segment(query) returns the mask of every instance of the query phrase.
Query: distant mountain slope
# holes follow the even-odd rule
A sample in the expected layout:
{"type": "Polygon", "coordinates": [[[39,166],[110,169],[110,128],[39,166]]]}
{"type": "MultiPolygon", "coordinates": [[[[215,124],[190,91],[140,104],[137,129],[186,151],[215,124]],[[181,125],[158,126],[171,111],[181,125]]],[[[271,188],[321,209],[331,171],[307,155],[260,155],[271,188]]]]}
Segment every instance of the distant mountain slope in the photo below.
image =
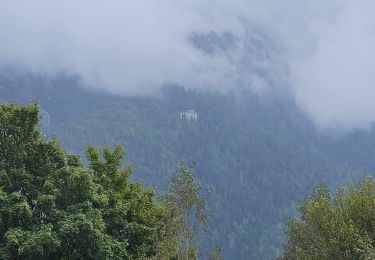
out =
{"type": "Polygon", "coordinates": [[[66,148],[75,153],[83,154],[87,143],[98,145],[124,143],[129,161],[135,165],[135,177],[143,180],[146,185],[155,185],[162,189],[168,180],[170,171],[174,169],[181,159],[196,163],[199,174],[212,189],[211,201],[218,204],[216,215],[213,220],[211,239],[203,243],[222,246],[226,259],[272,259],[279,251],[283,242],[283,220],[294,213],[297,201],[322,179],[334,184],[356,178],[359,171],[375,169],[374,157],[375,147],[371,144],[375,137],[375,133],[357,133],[336,140],[332,140],[317,133],[312,123],[299,111],[292,98],[281,95],[268,95],[260,97],[249,92],[238,95],[226,95],[188,91],[183,88],[174,86],[165,88],[159,97],[128,98],[83,90],[74,78],[62,77],[53,80],[24,74],[1,73],[0,78],[0,101],[28,102],[39,98],[42,108],[50,114],[50,124],[42,128],[47,136],[56,136],[66,148]],[[188,122],[180,117],[180,112],[194,108],[198,114],[197,122],[188,122]]]}

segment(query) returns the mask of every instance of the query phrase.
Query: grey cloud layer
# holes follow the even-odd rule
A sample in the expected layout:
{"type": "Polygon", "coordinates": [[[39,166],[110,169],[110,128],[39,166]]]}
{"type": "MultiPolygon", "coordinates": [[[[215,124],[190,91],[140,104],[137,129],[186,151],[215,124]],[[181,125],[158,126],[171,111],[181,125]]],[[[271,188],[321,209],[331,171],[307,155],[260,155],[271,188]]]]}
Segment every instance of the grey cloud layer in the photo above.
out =
{"type": "Polygon", "coordinates": [[[238,88],[249,88],[260,91],[270,86],[276,87],[287,82],[292,85],[300,106],[323,128],[334,126],[347,128],[364,127],[375,121],[375,103],[370,99],[375,95],[373,70],[375,63],[374,19],[371,13],[375,6],[370,0],[349,1],[297,0],[225,0],[105,0],[56,1],[52,0],[14,1],[0,0],[0,64],[16,66],[39,73],[53,73],[62,71],[79,75],[86,85],[117,93],[128,95],[154,93],[162,84],[175,83],[191,88],[227,91],[238,88]],[[229,31],[234,43],[228,47],[213,42],[210,51],[201,47],[192,41],[192,36],[199,35],[202,44],[228,36],[229,31]]]}
{"type": "Polygon", "coordinates": [[[349,128],[368,127],[375,121],[375,19],[373,13],[375,6],[375,1],[359,0],[358,1],[345,2],[336,18],[328,23],[317,21],[310,23],[310,29],[316,36],[316,46],[311,54],[304,60],[292,64],[292,77],[297,99],[303,107],[322,128],[333,127],[349,128]]]}

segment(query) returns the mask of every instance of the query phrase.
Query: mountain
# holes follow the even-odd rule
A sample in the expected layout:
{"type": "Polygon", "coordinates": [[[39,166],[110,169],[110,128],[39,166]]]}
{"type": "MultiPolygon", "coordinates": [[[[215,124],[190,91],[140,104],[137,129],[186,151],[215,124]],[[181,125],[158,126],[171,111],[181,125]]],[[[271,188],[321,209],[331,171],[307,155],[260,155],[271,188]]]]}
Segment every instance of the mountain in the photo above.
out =
{"type": "MultiPolygon", "coordinates": [[[[375,148],[372,144],[375,139],[375,130],[359,131],[346,135],[335,137],[318,132],[310,121],[298,108],[293,98],[285,92],[257,94],[247,91],[240,93],[225,94],[187,90],[179,86],[166,86],[157,96],[126,97],[90,90],[80,85],[78,78],[62,75],[51,78],[41,75],[37,76],[8,70],[0,72],[0,102],[14,101],[24,103],[39,100],[43,114],[42,130],[46,136],[58,138],[63,146],[71,152],[83,155],[87,144],[97,146],[108,145],[112,146],[119,142],[124,143],[127,153],[127,161],[135,166],[135,178],[143,180],[146,186],[155,185],[161,192],[181,159],[196,165],[198,175],[210,189],[209,202],[217,208],[210,226],[210,238],[202,241],[202,247],[222,246],[225,259],[272,259],[277,255],[284,242],[284,219],[296,213],[295,206],[315,185],[324,180],[331,186],[358,179],[367,171],[375,171],[375,148]],[[188,121],[181,113],[193,108],[197,114],[197,120],[188,121]]],[[[200,41],[199,34],[194,39],[200,41]]]]}

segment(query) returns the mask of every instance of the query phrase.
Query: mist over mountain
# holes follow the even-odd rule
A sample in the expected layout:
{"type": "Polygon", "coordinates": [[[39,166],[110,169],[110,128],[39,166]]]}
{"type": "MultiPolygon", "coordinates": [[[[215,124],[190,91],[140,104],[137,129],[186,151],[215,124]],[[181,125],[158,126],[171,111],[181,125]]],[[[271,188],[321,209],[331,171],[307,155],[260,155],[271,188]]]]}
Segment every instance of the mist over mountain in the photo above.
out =
{"type": "Polygon", "coordinates": [[[31,3],[19,1],[0,1],[0,64],[35,73],[53,75],[60,73],[76,76],[88,87],[128,96],[157,94],[165,84],[177,84],[190,89],[217,91],[225,93],[247,88],[259,93],[265,89],[288,88],[294,93],[298,106],[322,129],[339,128],[349,131],[353,129],[370,127],[374,119],[374,104],[371,99],[373,95],[374,39],[374,21],[371,11],[375,8],[371,0],[349,1],[305,1],[289,0],[280,2],[275,0],[199,1],[123,1],[115,0],[105,1],[54,1],[38,0],[31,3]]]}
{"type": "Polygon", "coordinates": [[[208,184],[211,191],[209,201],[218,208],[210,228],[210,239],[202,241],[202,249],[220,246],[226,259],[272,259],[278,255],[284,242],[285,218],[296,215],[295,205],[323,179],[332,188],[375,172],[375,106],[374,98],[375,36],[374,2],[369,0],[349,1],[250,0],[222,1],[205,0],[188,2],[165,0],[54,1],[40,0],[29,2],[0,0],[0,103],[13,102],[24,104],[39,101],[42,113],[41,131],[48,138],[57,138],[68,151],[83,156],[87,143],[96,146],[124,144],[129,162],[135,165],[135,178],[162,191],[180,160],[196,164],[198,175],[208,184]],[[192,121],[184,116],[190,111],[196,114],[192,121]]]}

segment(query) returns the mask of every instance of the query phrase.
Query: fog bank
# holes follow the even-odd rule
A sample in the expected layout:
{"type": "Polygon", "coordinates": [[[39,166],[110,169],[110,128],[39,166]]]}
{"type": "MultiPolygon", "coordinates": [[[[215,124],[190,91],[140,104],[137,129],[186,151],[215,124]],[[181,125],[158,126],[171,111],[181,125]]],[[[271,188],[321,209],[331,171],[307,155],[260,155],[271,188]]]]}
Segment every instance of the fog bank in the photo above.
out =
{"type": "Polygon", "coordinates": [[[258,92],[271,91],[275,88],[291,88],[299,105],[314,121],[320,129],[339,127],[345,129],[369,127],[375,120],[375,102],[371,101],[375,94],[375,72],[375,19],[371,12],[375,9],[375,2],[368,0],[351,1],[347,0],[338,1],[260,0],[238,0],[234,1],[212,0],[173,1],[169,0],[111,0],[103,1],[95,0],[67,1],[45,0],[24,1],[16,0],[10,1],[0,0],[0,66],[10,66],[50,75],[61,72],[77,75],[86,86],[124,95],[137,95],[152,94],[165,84],[178,84],[187,88],[227,92],[245,88],[258,92]]]}

